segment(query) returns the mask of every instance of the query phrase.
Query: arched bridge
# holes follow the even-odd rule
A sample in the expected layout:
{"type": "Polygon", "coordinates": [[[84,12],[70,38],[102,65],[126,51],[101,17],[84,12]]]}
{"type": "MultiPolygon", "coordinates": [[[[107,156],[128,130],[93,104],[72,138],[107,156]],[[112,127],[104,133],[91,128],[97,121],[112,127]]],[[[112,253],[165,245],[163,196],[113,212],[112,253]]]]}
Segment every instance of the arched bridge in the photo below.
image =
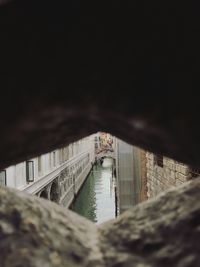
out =
{"type": "Polygon", "coordinates": [[[97,161],[101,159],[101,158],[105,158],[105,157],[109,158],[116,159],[116,152],[114,151],[107,151],[105,150],[97,154],[96,155],[96,159],[97,161]]]}

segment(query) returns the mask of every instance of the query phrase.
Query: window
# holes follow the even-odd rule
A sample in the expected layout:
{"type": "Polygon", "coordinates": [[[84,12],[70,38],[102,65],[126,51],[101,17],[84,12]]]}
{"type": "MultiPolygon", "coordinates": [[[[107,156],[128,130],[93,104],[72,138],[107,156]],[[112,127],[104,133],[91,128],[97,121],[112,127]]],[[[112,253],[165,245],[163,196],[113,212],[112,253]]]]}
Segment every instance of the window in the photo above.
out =
{"type": "Polygon", "coordinates": [[[58,157],[59,155],[59,164],[62,164],[62,149],[59,149],[58,153],[59,151],[58,157]]]}
{"type": "Polygon", "coordinates": [[[66,162],[65,161],[65,150],[66,149],[62,148],[62,163],[66,162]]]}
{"type": "Polygon", "coordinates": [[[0,170],[0,186],[6,186],[6,170],[2,170],[1,172],[0,170]]]}
{"type": "Polygon", "coordinates": [[[49,153],[49,166],[51,170],[52,167],[52,153],[49,153]]]}
{"type": "Polygon", "coordinates": [[[59,162],[60,164],[64,163],[65,159],[64,161],[64,154],[65,156],[64,149],[65,148],[61,148],[59,151],[59,162]]]}
{"type": "Polygon", "coordinates": [[[33,182],[34,180],[34,162],[32,161],[26,161],[26,178],[27,182],[33,182]]]}
{"type": "Polygon", "coordinates": [[[54,150],[53,155],[53,167],[57,166],[56,165],[56,152],[54,150]]]}
{"type": "Polygon", "coordinates": [[[163,167],[163,156],[161,155],[154,155],[154,164],[160,167],[163,167]]]}
{"type": "Polygon", "coordinates": [[[38,174],[41,174],[42,172],[42,158],[40,155],[38,158],[38,174]]]}
{"type": "Polygon", "coordinates": [[[65,160],[66,162],[69,158],[69,147],[66,147],[65,150],[65,160]]]}

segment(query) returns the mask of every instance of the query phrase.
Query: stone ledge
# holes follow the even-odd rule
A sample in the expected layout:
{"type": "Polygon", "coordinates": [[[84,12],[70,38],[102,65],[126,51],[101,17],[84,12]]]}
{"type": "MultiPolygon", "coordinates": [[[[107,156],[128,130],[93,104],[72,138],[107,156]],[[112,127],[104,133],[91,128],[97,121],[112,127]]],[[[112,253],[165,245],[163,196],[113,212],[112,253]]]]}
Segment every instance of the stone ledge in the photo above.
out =
{"type": "Polygon", "coordinates": [[[196,181],[190,182],[181,187],[169,191],[152,200],[145,202],[126,212],[117,219],[104,224],[98,227],[85,219],[51,202],[40,199],[6,188],[0,188],[0,246],[1,252],[0,257],[1,267],[16,267],[20,266],[33,267],[39,267],[43,266],[54,267],[58,266],[67,267],[91,266],[106,267],[120,266],[127,267],[137,267],[141,266],[156,267],[160,266],[165,267],[200,267],[200,249],[199,245],[200,231],[200,202],[198,201],[200,188],[200,181],[198,178],[196,181]]]}
{"type": "Polygon", "coordinates": [[[172,189],[153,200],[143,203],[128,211],[112,223],[107,223],[100,229],[101,235],[101,244],[106,263],[106,266],[112,266],[137,267],[142,266],[147,267],[196,267],[200,266],[200,249],[199,245],[200,231],[200,204],[197,200],[199,196],[200,186],[200,180],[187,184],[177,189],[172,189]]]}

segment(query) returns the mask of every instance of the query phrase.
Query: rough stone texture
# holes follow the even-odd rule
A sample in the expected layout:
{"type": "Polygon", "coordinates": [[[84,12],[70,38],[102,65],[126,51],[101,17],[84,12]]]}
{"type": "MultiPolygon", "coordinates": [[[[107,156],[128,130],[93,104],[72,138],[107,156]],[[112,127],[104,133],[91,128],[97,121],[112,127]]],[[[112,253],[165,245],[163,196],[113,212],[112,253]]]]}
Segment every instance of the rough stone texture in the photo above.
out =
{"type": "Polygon", "coordinates": [[[158,195],[160,193],[172,187],[178,186],[181,185],[192,178],[191,177],[190,169],[188,166],[166,157],[163,157],[163,167],[158,166],[155,161],[154,158],[154,154],[147,151],[146,156],[147,160],[146,165],[147,177],[147,181],[148,193],[147,191],[148,198],[154,197],[158,195]]]}
{"type": "Polygon", "coordinates": [[[145,151],[141,149],[140,151],[141,163],[141,191],[140,202],[144,201],[148,199],[147,194],[147,189],[148,191],[147,184],[147,166],[146,168],[147,162],[146,151],[145,151]]]}
{"type": "Polygon", "coordinates": [[[0,257],[1,267],[58,267],[76,267],[81,266],[94,267],[169,267],[200,267],[200,249],[199,245],[200,231],[200,202],[196,200],[199,198],[200,182],[199,179],[194,182],[187,184],[183,187],[178,189],[172,190],[152,201],[145,202],[128,211],[117,219],[106,223],[98,227],[85,219],[53,203],[6,188],[0,188],[0,257]]]}
{"type": "Polygon", "coordinates": [[[200,233],[200,205],[199,200],[200,180],[177,189],[171,190],[155,199],[150,201],[145,202],[128,211],[116,220],[105,224],[100,230],[101,236],[101,248],[104,258],[106,266],[119,267],[196,267],[200,267],[200,249],[199,245],[200,233]]]}
{"type": "MultiPolygon", "coordinates": [[[[19,162],[62,146],[99,130],[107,131],[126,141],[151,151],[160,153],[199,168],[200,162],[199,98],[191,91],[200,87],[199,71],[200,51],[200,42],[199,35],[200,21],[198,2],[192,1],[185,2],[149,0],[141,1],[95,1],[61,0],[57,2],[52,0],[17,0],[12,2],[8,1],[0,1],[5,4],[0,7],[1,56],[0,63],[0,86],[2,94],[0,108],[0,168],[19,162]]],[[[199,256],[199,183],[192,188],[188,186],[183,193],[176,190],[162,198],[138,207],[120,219],[101,230],[103,242],[102,246],[107,266],[156,266],[200,267],[199,256]]],[[[70,213],[66,215],[61,209],[51,204],[27,197],[20,198],[20,193],[13,193],[7,189],[1,189],[1,255],[0,253],[2,267],[41,266],[97,266],[99,265],[89,260],[92,239],[87,230],[94,231],[92,225],[70,213]]]]}
{"type": "Polygon", "coordinates": [[[0,108],[0,120],[1,124],[0,139],[0,164],[1,168],[47,151],[71,142],[98,130],[107,131],[126,141],[154,152],[160,152],[183,162],[187,162],[200,167],[200,145],[199,138],[200,134],[199,119],[199,99],[196,95],[191,93],[191,89],[200,87],[199,73],[200,51],[200,42],[198,35],[200,24],[197,2],[192,1],[181,3],[172,0],[166,1],[150,0],[138,1],[96,1],[62,0],[58,2],[51,0],[16,0],[0,6],[0,28],[1,36],[0,49],[1,53],[0,68],[0,86],[2,94],[0,108]]]}
{"type": "Polygon", "coordinates": [[[82,218],[66,209],[60,207],[52,202],[29,196],[7,188],[0,188],[0,267],[53,267],[98,266],[103,266],[99,263],[102,261],[101,253],[95,242],[97,241],[97,230],[94,224],[82,218]]]}

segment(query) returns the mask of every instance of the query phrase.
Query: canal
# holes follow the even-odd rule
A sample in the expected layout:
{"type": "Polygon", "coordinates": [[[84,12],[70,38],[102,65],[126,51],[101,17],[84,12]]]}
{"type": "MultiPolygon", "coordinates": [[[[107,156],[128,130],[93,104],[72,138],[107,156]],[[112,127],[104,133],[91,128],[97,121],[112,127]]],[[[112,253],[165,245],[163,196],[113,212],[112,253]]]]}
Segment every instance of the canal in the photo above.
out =
{"type": "Polygon", "coordinates": [[[84,217],[98,224],[107,221],[107,220],[115,218],[115,181],[112,175],[112,161],[108,159],[105,159],[103,165],[95,165],[92,169],[83,186],[75,200],[71,208],[75,212],[84,217]]]}

